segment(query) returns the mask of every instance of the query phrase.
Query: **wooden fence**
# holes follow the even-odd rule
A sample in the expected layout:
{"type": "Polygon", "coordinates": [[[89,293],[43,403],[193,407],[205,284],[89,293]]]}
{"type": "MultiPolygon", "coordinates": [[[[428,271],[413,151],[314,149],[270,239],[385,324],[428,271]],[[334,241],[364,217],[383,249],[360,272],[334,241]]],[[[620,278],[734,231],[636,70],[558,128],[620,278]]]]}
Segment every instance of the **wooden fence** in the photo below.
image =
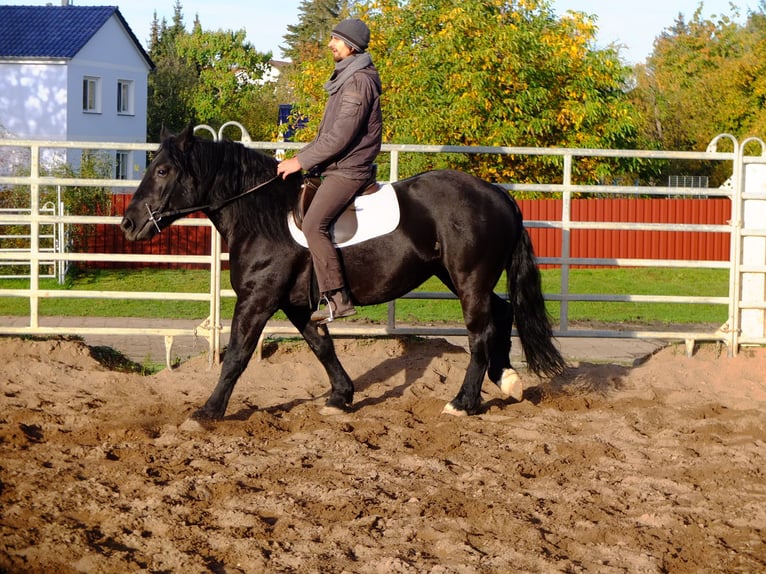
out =
{"type": "MultiPolygon", "coordinates": [[[[729,261],[730,253],[730,233],[601,229],[576,229],[571,231],[571,258],[606,258],[729,261]]],[[[572,201],[571,221],[643,223],[664,223],[726,225],[731,216],[731,201],[727,198],[685,199],[578,199],[572,201]]],[[[147,254],[146,263],[115,263],[89,262],[88,267],[99,266],[142,267],[152,263],[152,254],[195,255],[209,255],[211,227],[172,226],[149,242],[126,242],[119,227],[112,225],[98,225],[93,233],[88,234],[87,243],[77,249],[89,253],[110,253],[147,254]]],[[[526,222],[537,221],[562,221],[562,201],[553,199],[518,200],[526,222]]],[[[529,231],[538,257],[561,257],[562,233],[560,229],[532,227],[529,231]]],[[[130,194],[115,194],[112,203],[112,215],[122,215],[130,199],[130,194]]],[[[157,267],[206,267],[198,264],[154,263],[157,267]]]]}

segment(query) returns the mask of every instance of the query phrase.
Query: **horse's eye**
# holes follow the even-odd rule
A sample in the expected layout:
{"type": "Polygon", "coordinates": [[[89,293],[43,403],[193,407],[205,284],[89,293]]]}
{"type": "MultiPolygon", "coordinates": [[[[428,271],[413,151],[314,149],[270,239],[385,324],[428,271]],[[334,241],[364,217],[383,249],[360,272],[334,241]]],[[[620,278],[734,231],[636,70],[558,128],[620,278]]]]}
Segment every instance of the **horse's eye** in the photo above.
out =
{"type": "Polygon", "coordinates": [[[162,167],[157,169],[157,175],[161,176],[163,177],[167,175],[168,171],[166,168],[162,167]]]}

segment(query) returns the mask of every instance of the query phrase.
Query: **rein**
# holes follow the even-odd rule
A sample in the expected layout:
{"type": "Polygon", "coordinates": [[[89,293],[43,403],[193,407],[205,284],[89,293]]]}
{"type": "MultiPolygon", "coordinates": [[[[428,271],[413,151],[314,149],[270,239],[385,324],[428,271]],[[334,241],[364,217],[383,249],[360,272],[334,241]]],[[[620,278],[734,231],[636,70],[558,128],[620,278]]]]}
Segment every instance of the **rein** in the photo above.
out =
{"type": "Polygon", "coordinates": [[[181,215],[186,215],[198,211],[208,210],[212,211],[216,211],[237,200],[270,184],[279,178],[279,173],[273,177],[257,185],[252,187],[237,195],[226,199],[216,204],[210,204],[169,211],[160,211],[162,212],[153,211],[147,202],[145,205],[149,214],[149,220],[154,224],[159,234],[161,232],[159,222],[166,217],[173,217],[181,215]]]}

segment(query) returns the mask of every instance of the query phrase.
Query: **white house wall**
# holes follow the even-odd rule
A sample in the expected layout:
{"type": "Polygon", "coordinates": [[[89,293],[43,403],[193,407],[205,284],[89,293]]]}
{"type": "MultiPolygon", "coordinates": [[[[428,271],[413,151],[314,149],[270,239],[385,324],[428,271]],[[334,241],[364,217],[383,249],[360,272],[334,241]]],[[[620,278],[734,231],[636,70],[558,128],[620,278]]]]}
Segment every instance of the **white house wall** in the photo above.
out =
{"type": "MultiPolygon", "coordinates": [[[[42,139],[60,141],[66,140],[67,112],[67,71],[64,60],[58,63],[44,62],[0,62],[0,122],[7,137],[18,139],[42,139]]],[[[60,150],[42,149],[41,154],[41,164],[50,166],[65,160],[65,153],[60,150]]],[[[10,174],[17,162],[28,163],[28,152],[18,156],[3,158],[4,171],[10,174]]]]}
{"type": "Polygon", "coordinates": [[[27,63],[4,62],[0,63],[0,122],[15,139],[39,139],[62,140],[66,139],[67,110],[67,71],[63,60],[60,64],[25,62],[27,63]]]}
{"type": "MultiPolygon", "coordinates": [[[[148,91],[146,62],[140,55],[130,37],[116,17],[111,17],[70,62],[68,69],[68,89],[70,96],[67,107],[69,119],[66,138],[71,141],[79,140],[142,143],[146,141],[147,96],[148,91]],[[99,77],[101,82],[101,108],[99,113],[85,113],[82,108],[82,83],[85,76],[99,77]],[[132,114],[117,114],[117,94],[118,80],[129,80],[133,82],[132,114]]],[[[140,178],[145,168],[144,154],[134,153],[132,157],[132,166],[129,178],[140,178]]]]}
{"type": "Polygon", "coordinates": [[[69,89],[71,96],[69,103],[70,120],[67,136],[69,140],[121,141],[135,143],[145,143],[146,120],[147,68],[145,62],[136,51],[130,38],[114,16],[101,28],[69,63],[69,89]],[[84,75],[101,77],[101,113],[83,113],[82,108],[82,83],[84,75]],[[117,115],[117,82],[122,79],[134,81],[133,115],[117,115]]]}

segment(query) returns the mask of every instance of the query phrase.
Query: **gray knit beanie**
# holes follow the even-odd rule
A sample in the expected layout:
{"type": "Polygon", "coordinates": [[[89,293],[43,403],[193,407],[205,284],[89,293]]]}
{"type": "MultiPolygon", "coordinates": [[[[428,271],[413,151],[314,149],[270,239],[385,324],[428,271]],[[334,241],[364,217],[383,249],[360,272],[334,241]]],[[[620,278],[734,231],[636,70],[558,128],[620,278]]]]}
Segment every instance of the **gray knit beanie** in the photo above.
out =
{"type": "Polygon", "coordinates": [[[351,18],[342,21],[335,26],[332,31],[332,36],[340,39],[345,42],[348,46],[362,54],[367,48],[370,40],[370,32],[368,27],[362,20],[355,18],[351,18]]]}

